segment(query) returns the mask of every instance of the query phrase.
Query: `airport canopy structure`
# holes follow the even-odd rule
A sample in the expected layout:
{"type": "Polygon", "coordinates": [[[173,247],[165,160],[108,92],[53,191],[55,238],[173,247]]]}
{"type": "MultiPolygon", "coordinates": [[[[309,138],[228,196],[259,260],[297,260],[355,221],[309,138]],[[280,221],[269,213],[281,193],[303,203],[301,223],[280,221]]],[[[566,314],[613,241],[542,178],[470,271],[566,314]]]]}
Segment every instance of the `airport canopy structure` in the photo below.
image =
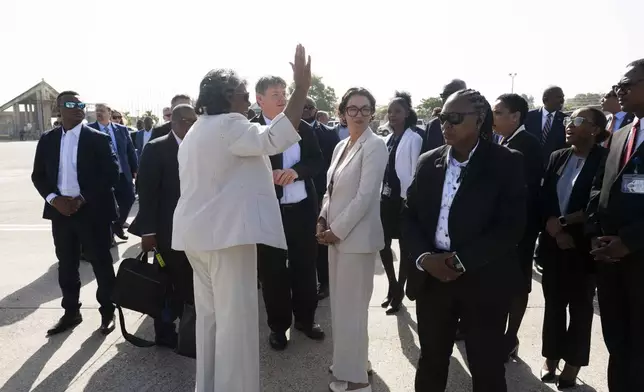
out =
{"type": "Polygon", "coordinates": [[[52,118],[55,114],[55,102],[58,92],[43,79],[42,81],[37,84],[13,99],[0,106],[0,138],[4,138],[19,139],[22,132],[24,139],[38,139],[43,132],[51,129],[52,118]]]}

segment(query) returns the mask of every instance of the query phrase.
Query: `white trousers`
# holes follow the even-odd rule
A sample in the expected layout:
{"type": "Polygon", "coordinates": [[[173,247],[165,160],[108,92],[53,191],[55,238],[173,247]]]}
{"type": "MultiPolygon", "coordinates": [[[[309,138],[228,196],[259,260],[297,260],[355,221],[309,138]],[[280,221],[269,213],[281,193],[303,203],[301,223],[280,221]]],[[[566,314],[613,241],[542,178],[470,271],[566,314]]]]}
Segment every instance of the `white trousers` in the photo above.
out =
{"type": "Polygon", "coordinates": [[[194,272],[194,283],[196,318],[196,392],[259,392],[259,334],[257,278],[257,258],[255,245],[244,245],[210,252],[192,252],[187,250],[186,253],[194,272]]]}
{"type": "Polygon", "coordinates": [[[374,281],[376,253],[362,254],[339,253],[334,245],[329,247],[330,300],[332,319],[333,351],[333,376],[339,380],[357,383],[368,383],[367,367],[368,359],[368,309],[373,290],[374,281]]]}

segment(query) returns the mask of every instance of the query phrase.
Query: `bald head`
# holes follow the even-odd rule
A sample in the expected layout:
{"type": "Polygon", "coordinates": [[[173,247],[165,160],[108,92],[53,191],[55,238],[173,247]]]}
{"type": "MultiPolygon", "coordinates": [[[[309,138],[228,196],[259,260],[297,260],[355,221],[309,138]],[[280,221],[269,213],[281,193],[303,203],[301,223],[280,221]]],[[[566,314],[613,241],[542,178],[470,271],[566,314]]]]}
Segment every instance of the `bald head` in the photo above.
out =
{"type": "Polygon", "coordinates": [[[172,129],[179,138],[183,139],[192,125],[197,120],[197,116],[195,110],[191,105],[187,104],[179,104],[173,108],[171,116],[172,129]]]}
{"type": "Polygon", "coordinates": [[[555,111],[560,111],[563,109],[565,98],[562,88],[558,86],[550,86],[544,90],[543,97],[543,101],[544,107],[547,111],[551,113],[555,111]]]}
{"type": "Polygon", "coordinates": [[[441,99],[445,102],[449,96],[456,92],[457,91],[467,89],[467,85],[466,84],[463,80],[459,79],[453,79],[443,87],[443,91],[440,95],[441,99]]]}

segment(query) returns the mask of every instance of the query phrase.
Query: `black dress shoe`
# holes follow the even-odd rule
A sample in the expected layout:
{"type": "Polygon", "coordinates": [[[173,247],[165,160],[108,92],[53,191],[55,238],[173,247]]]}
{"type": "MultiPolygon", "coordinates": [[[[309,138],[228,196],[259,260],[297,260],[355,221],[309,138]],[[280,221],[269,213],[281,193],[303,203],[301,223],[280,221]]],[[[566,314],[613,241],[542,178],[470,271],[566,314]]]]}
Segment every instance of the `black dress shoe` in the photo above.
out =
{"type": "Polygon", "coordinates": [[[80,324],[83,320],[80,311],[76,313],[63,315],[55,325],[55,326],[47,331],[47,336],[56,335],[71,329],[80,324]]]}
{"type": "Polygon", "coordinates": [[[306,326],[300,323],[296,322],[295,324],[295,328],[300,331],[304,333],[308,338],[315,340],[324,340],[325,334],[323,330],[320,325],[314,323],[309,326],[306,326]]]}
{"type": "Polygon", "coordinates": [[[126,236],[122,227],[118,225],[113,225],[113,230],[112,228],[114,235],[115,235],[122,240],[126,241],[127,239],[128,241],[128,236],[126,236]]]}
{"type": "Polygon", "coordinates": [[[114,317],[113,316],[109,317],[103,317],[99,331],[104,335],[107,335],[114,331],[115,327],[114,317]]]}
{"type": "Polygon", "coordinates": [[[574,388],[577,384],[576,385],[576,380],[569,380],[563,379],[560,377],[557,382],[557,386],[558,390],[563,390],[571,388],[574,388]]]}
{"type": "Polygon", "coordinates": [[[269,343],[272,348],[277,351],[282,351],[286,349],[288,342],[287,338],[285,333],[281,333],[271,332],[269,338],[269,343]]]}
{"type": "Polygon", "coordinates": [[[382,309],[383,308],[387,308],[390,305],[392,301],[392,297],[388,295],[383,301],[381,304],[382,309]]]}
{"type": "Polygon", "coordinates": [[[130,226],[130,224],[126,222],[122,225],[123,229],[128,229],[130,226]]]}
{"type": "Polygon", "coordinates": [[[318,289],[317,296],[318,300],[322,300],[328,297],[329,297],[329,288],[325,286],[320,286],[318,289]]]}
{"type": "Polygon", "coordinates": [[[552,371],[547,369],[541,369],[540,376],[541,381],[545,383],[554,383],[556,380],[556,370],[552,371]]]}

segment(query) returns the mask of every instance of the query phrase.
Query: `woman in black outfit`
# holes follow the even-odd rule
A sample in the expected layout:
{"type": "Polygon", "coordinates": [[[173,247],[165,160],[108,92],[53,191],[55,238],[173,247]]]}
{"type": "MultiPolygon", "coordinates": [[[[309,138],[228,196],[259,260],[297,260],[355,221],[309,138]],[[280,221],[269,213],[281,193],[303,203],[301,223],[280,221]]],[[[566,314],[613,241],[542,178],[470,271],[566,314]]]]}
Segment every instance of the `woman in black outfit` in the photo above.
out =
{"type": "Polygon", "coordinates": [[[396,92],[395,98],[390,102],[388,109],[388,134],[385,139],[389,152],[389,159],[385,170],[381,192],[381,217],[385,239],[385,247],[379,252],[389,283],[389,288],[387,296],[381,306],[387,309],[385,314],[393,314],[399,311],[404,295],[404,288],[406,280],[406,265],[404,261],[407,256],[404,240],[399,240],[400,254],[400,262],[398,280],[397,280],[393,262],[392,239],[400,239],[400,226],[403,203],[406,198],[407,190],[415,172],[423,141],[421,136],[413,131],[417,121],[417,116],[411,104],[411,97],[406,93],[396,92]]]}
{"type": "Polygon", "coordinates": [[[585,209],[589,201],[593,180],[606,156],[606,149],[598,145],[607,137],[605,116],[600,110],[592,108],[581,108],[565,119],[566,131],[566,141],[571,147],[553,152],[547,167],[542,188],[542,198],[543,218],[546,223],[546,230],[542,233],[539,241],[543,264],[542,286],[545,299],[545,309],[542,340],[542,354],[546,359],[541,372],[542,382],[555,382],[558,363],[563,359],[566,364],[558,379],[558,389],[574,387],[576,378],[581,366],[588,366],[591,341],[591,330],[593,314],[593,299],[595,291],[594,262],[590,253],[590,240],[584,235],[585,209]],[[569,326],[567,322],[567,309],[570,314],[569,326]]]}
{"type": "Polygon", "coordinates": [[[532,287],[532,273],[533,257],[536,239],[541,228],[541,215],[539,194],[543,175],[543,161],[540,141],[531,134],[525,131],[524,121],[529,110],[528,102],[518,94],[502,94],[497,100],[493,106],[495,133],[500,136],[499,144],[522,153],[528,196],[526,215],[526,227],[523,237],[518,245],[519,262],[522,274],[521,280],[523,288],[513,300],[511,305],[504,347],[508,358],[518,356],[519,341],[517,335],[528,304],[529,295],[532,287]]]}
{"type": "Polygon", "coordinates": [[[423,154],[418,161],[416,174],[408,190],[403,217],[402,236],[410,255],[407,294],[415,299],[421,352],[414,387],[417,392],[444,391],[459,318],[464,332],[469,368],[472,376],[473,392],[507,392],[505,376],[505,354],[502,348],[510,303],[518,290],[520,273],[517,260],[517,245],[525,230],[526,190],[522,158],[519,153],[492,142],[492,112],[489,104],[481,94],[473,90],[460,90],[448,98],[439,117],[446,145],[423,154]]]}

